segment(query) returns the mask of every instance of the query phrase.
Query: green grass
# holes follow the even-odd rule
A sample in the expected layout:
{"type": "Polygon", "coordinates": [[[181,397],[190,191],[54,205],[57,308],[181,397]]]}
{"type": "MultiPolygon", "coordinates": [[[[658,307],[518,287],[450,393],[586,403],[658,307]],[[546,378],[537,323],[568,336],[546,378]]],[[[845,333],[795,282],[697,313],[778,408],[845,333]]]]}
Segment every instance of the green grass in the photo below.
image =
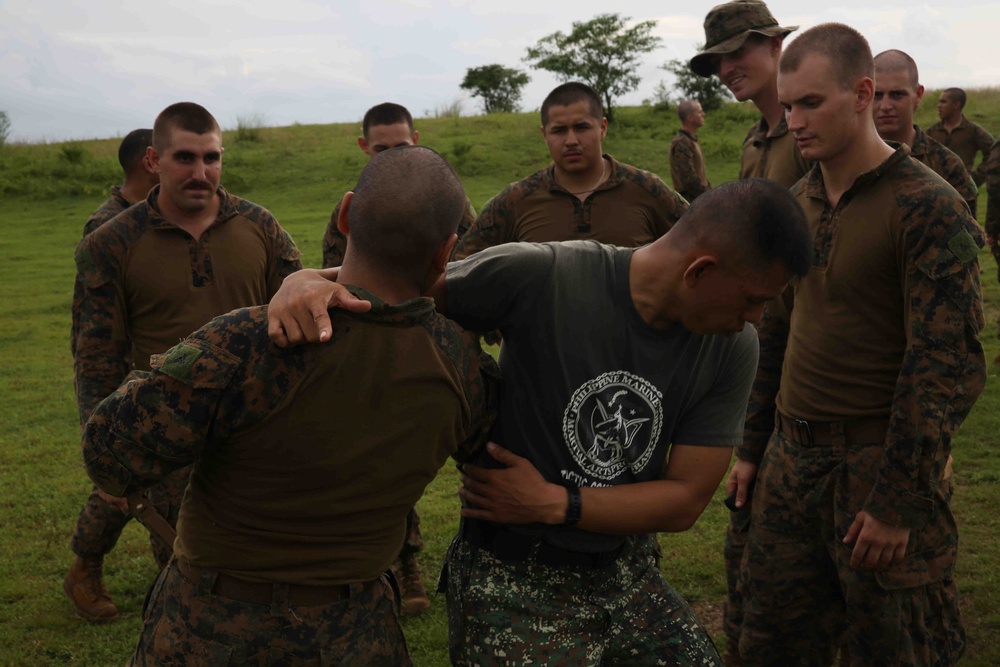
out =
{"type": "MultiPolygon", "coordinates": [[[[0,665],[104,665],[124,663],[138,635],[142,600],[155,571],[144,530],[132,524],[106,562],[106,581],[122,613],[121,621],[98,627],[75,618],[60,586],[72,558],[68,546],[73,524],[90,488],[80,460],[68,338],[73,268],[72,254],[85,220],[119,178],[116,154],[119,139],[73,143],[68,156],[62,144],[5,146],[0,152],[0,341],[0,525],[0,665]]],[[[223,182],[229,189],[271,209],[300,245],[307,266],[320,263],[320,239],[334,203],[356,178],[365,160],[354,141],[360,128],[353,124],[262,128],[257,141],[226,140],[223,182]]],[[[1000,394],[992,364],[987,389],[955,441],[957,489],[953,506],[962,527],[958,575],[970,640],[965,665],[1000,665],[1000,585],[993,536],[1000,533],[994,498],[1000,476],[1000,464],[993,452],[1000,430],[1000,394]]],[[[548,156],[533,113],[485,117],[428,119],[417,121],[423,142],[453,159],[476,208],[505,185],[547,164],[548,156]]],[[[665,576],[710,619],[724,594],[721,548],[727,515],[719,494],[692,531],[662,537],[665,576]]],[[[668,175],[667,149],[678,124],[673,113],[623,107],[610,129],[605,149],[621,161],[668,175]]],[[[448,466],[419,502],[426,547],[422,560],[426,582],[432,583],[457,522],[457,478],[448,466]]],[[[701,135],[711,180],[717,184],[737,177],[740,142],[756,116],[749,106],[733,104],[709,116],[701,135]]],[[[445,603],[439,596],[425,617],[405,620],[405,630],[417,666],[447,665],[445,603]]],[[[981,255],[989,326],[984,336],[989,361],[1000,352],[994,329],[1000,298],[995,263],[985,252],[981,255]]],[[[995,133],[1000,132],[1000,88],[971,92],[969,115],[995,133]]],[[[917,122],[926,127],[935,121],[936,91],[929,91],[917,122]]],[[[985,194],[980,195],[981,218],[985,208],[985,194]]]]}

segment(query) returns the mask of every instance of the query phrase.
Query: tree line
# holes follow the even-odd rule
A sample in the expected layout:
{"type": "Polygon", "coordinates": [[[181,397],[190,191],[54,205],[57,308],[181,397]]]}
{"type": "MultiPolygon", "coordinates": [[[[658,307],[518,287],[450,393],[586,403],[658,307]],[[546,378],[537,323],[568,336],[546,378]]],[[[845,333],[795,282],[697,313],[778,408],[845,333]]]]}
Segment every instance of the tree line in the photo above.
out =
{"type": "MultiPolygon", "coordinates": [[[[533,68],[551,72],[561,81],[581,81],[591,86],[603,98],[607,119],[613,119],[615,99],[637,88],[641,80],[637,73],[642,56],[659,48],[663,40],[651,33],[657,22],[650,20],[629,26],[630,18],[616,13],[606,13],[585,22],[574,22],[569,33],[559,31],[542,38],[536,45],[529,47],[523,60],[533,68]]],[[[524,71],[499,64],[491,64],[468,69],[460,87],[481,100],[484,113],[518,112],[522,88],[531,80],[524,71]]],[[[661,81],[656,91],[655,102],[663,106],[688,98],[697,99],[706,111],[717,109],[730,98],[728,91],[716,77],[704,78],[695,75],[684,61],[675,58],[660,67],[677,77],[674,94],[661,81]]]]}

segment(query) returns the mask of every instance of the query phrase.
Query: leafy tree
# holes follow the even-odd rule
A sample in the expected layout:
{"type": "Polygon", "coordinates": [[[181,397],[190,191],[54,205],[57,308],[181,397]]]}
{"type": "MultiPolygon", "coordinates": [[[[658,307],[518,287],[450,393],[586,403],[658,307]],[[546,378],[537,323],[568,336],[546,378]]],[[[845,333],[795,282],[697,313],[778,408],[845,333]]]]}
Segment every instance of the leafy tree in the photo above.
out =
{"type": "MultiPolygon", "coordinates": [[[[687,62],[677,59],[672,59],[660,67],[673,74],[677,80],[674,88],[680,92],[677,102],[692,98],[699,101],[704,111],[708,112],[720,109],[724,103],[730,101],[732,97],[728,89],[716,76],[702,77],[694,73],[690,68],[687,62]]],[[[701,51],[702,45],[696,45],[695,50],[701,51]]]]}
{"type": "Polygon", "coordinates": [[[517,111],[522,89],[530,80],[529,76],[522,71],[497,64],[492,64],[468,69],[463,82],[459,85],[462,89],[472,91],[472,96],[482,98],[484,112],[488,114],[495,113],[507,113],[517,111]]]}
{"type": "Polygon", "coordinates": [[[6,111],[0,111],[0,147],[6,144],[10,133],[11,123],[8,115],[6,111]]]}
{"type": "Polygon", "coordinates": [[[641,78],[636,73],[641,55],[652,51],[660,45],[661,39],[651,34],[656,22],[651,20],[626,27],[629,18],[613,13],[599,15],[587,22],[574,22],[570,34],[557,32],[543,38],[533,47],[529,47],[524,61],[536,68],[553,72],[561,81],[580,80],[594,88],[603,97],[606,115],[610,120],[613,116],[613,99],[637,88],[641,78]]]}

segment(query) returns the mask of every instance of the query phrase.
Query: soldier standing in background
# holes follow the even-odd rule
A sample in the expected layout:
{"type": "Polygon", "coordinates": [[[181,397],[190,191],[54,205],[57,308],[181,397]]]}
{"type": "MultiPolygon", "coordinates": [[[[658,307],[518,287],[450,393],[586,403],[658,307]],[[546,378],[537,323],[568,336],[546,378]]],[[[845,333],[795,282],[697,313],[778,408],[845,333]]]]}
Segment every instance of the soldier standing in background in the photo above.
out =
{"type": "Polygon", "coordinates": [[[600,96],[585,83],[569,82],[556,87],[545,99],[541,107],[541,131],[553,161],[552,165],[510,185],[486,203],[469,231],[456,246],[455,259],[461,259],[486,248],[510,242],[540,242],[590,239],[623,247],[635,247],[647,244],[662,236],[684,212],[687,203],[654,174],[619,162],[601,151],[608,127],[600,96]]]}
{"type": "Polygon", "coordinates": [[[843,637],[853,665],[949,666],[960,658],[966,645],[954,574],[958,535],[950,508],[951,484],[945,477],[953,436],[985,385],[985,358],[979,338],[984,323],[977,255],[984,241],[982,231],[955,190],[901,147],[894,150],[877,135],[872,114],[874,63],[866,39],[847,25],[824,24],[806,31],[787,48],[780,61],[779,98],[788,111],[788,125],[805,157],[818,163],[793,190],[806,212],[814,240],[813,269],[782,296],[790,319],[775,318],[769,309],[759,324],[760,360],[748,408],[745,437],[726,487],[743,499],[755,478],[751,528],[743,562],[744,617],[739,649],[744,665],[830,665],[843,637]]]}
{"type": "Polygon", "coordinates": [[[154,171],[146,153],[152,139],[152,129],[136,129],[125,136],[120,145],[118,153],[118,159],[124,173],[124,180],[121,186],[112,186],[111,196],[87,219],[82,236],[86,236],[98,227],[137,202],[144,200],[150,189],[159,183],[159,175],[154,171]]]}
{"type": "MultiPolygon", "coordinates": [[[[779,102],[777,88],[778,64],[784,40],[797,26],[781,27],[762,0],[735,0],[714,7],[704,19],[705,49],[690,60],[691,70],[703,77],[716,75],[738,101],[751,100],[761,114],[761,119],[750,128],[743,143],[740,167],[740,178],[763,177],[790,188],[807,172],[808,166],[787,126],[784,109],[779,102]]],[[[724,606],[723,625],[727,638],[725,653],[726,664],[732,667],[740,664],[738,648],[742,621],[742,602],[739,587],[739,572],[750,523],[749,497],[733,506],[725,540],[724,554],[727,579],[727,597],[724,606]]],[[[767,306],[771,311],[780,310],[781,302],[773,302],[767,306]]]]}
{"type": "Polygon", "coordinates": [[[794,140],[788,132],[783,109],[778,101],[776,84],[778,60],[781,54],[783,41],[797,26],[781,27],[764,2],[757,0],[735,0],[715,7],[707,14],[704,24],[706,41],[704,50],[691,59],[690,66],[695,73],[704,77],[716,75],[738,101],[751,100],[761,114],[761,119],[750,128],[743,145],[739,178],[763,177],[789,187],[806,173],[808,165],[799,153],[794,140]]]}
{"type": "MultiPolygon", "coordinates": [[[[413,129],[412,117],[408,109],[398,104],[387,102],[371,107],[364,115],[362,123],[362,136],[357,138],[358,147],[370,158],[386,150],[397,147],[419,145],[419,132],[413,129]]],[[[393,565],[393,570],[401,590],[401,611],[407,615],[418,615],[429,609],[431,602],[427,593],[417,555],[424,547],[419,516],[415,508],[407,514],[407,534],[400,553],[393,565]]],[[[339,267],[343,260],[347,244],[347,237],[337,227],[341,204],[339,200],[333,211],[322,241],[323,251],[323,268],[339,267]]],[[[457,231],[459,238],[469,229],[475,218],[475,212],[469,200],[457,231]]]]}
{"type": "Polygon", "coordinates": [[[875,90],[872,108],[876,129],[883,140],[904,144],[909,147],[911,156],[928,166],[956,189],[969,206],[972,217],[976,216],[978,190],[962,161],[957,155],[930,137],[912,121],[924,93],[924,87],[920,85],[917,65],[910,56],[900,50],[887,50],[875,56],[875,90]]]}
{"type": "MultiPolygon", "coordinates": [[[[362,123],[362,136],[357,138],[358,146],[369,158],[390,148],[419,144],[419,132],[413,128],[412,116],[406,108],[398,104],[387,102],[375,106],[366,111],[362,123]]],[[[322,268],[340,267],[344,256],[347,240],[337,227],[337,220],[340,204],[338,200],[326,228],[322,242],[322,268]]],[[[469,201],[457,233],[459,238],[469,229],[475,218],[475,210],[469,201]]],[[[419,528],[416,535],[419,539],[419,528]]],[[[422,543],[417,551],[422,549],[422,543]]]]}
{"type": "MultiPolygon", "coordinates": [[[[169,106],[157,117],[147,157],[161,182],[142,200],[86,236],[76,250],[78,290],[72,306],[74,342],[74,383],[81,424],[85,424],[96,406],[122,383],[131,370],[149,370],[151,355],[162,353],[212,318],[235,308],[266,302],[287,275],[301,268],[298,249],[268,210],[229,194],[219,185],[223,152],[221,130],[213,116],[200,105],[184,102],[169,106]]],[[[86,540],[89,518],[86,508],[81,514],[72,547],[76,557],[62,587],[81,617],[94,621],[114,620],[119,612],[103,584],[103,557],[112,550],[121,531],[86,540]]],[[[149,505],[173,524],[188,480],[188,468],[176,472],[149,491],[149,505]]],[[[172,546],[151,535],[154,555],[161,568],[170,557],[172,546]]]]}
{"type": "Polygon", "coordinates": [[[712,187],[706,173],[704,158],[697,136],[697,130],[705,124],[705,114],[700,103],[693,98],[681,102],[677,109],[682,125],[670,144],[669,159],[673,188],[689,202],[712,187]]]}
{"type": "Polygon", "coordinates": [[[977,186],[983,184],[986,176],[985,169],[990,156],[993,139],[992,135],[979,125],[965,117],[963,111],[967,101],[967,97],[964,89],[952,87],[942,92],[937,103],[937,110],[941,121],[926,129],[927,134],[957,154],[962,160],[977,186]],[[983,156],[979,167],[974,169],[975,157],[980,151],[983,156]]]}
{"type": "MultiPolygon", "coordinates": [[[[987,203],[985,225],[985,230],[989,247],[998,267],[997,278],[1000,282],[1000,138],[992,146],[989,160],[985,169],[985,186],[987,190],[987,203]]],[[[997,325],[998,335],[1000,337],[1000,315],[998,315],[997,325]]],[[[994,365],[1000,365],[1000,354],[994,360],[994,365]]]]}

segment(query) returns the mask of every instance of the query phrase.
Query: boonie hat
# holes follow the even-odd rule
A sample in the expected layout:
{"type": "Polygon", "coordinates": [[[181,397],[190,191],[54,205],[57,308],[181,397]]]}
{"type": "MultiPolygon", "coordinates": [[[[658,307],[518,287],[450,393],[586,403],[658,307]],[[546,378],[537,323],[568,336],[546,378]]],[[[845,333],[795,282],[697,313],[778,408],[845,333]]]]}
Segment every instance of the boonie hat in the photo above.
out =
{"type": "Polygon", "coordinates": [[[770,37],[779,35],[783,37],[798,28],[798,26],[781,27],[762,0],[735,0],[714,7],[707,15],[704,24],[706,39],[705,49],[690,60],[689,67],[699,76],[708,77],[713,74],[713,56],[733,52],[740,48],[752,32],[770,37]]]}

